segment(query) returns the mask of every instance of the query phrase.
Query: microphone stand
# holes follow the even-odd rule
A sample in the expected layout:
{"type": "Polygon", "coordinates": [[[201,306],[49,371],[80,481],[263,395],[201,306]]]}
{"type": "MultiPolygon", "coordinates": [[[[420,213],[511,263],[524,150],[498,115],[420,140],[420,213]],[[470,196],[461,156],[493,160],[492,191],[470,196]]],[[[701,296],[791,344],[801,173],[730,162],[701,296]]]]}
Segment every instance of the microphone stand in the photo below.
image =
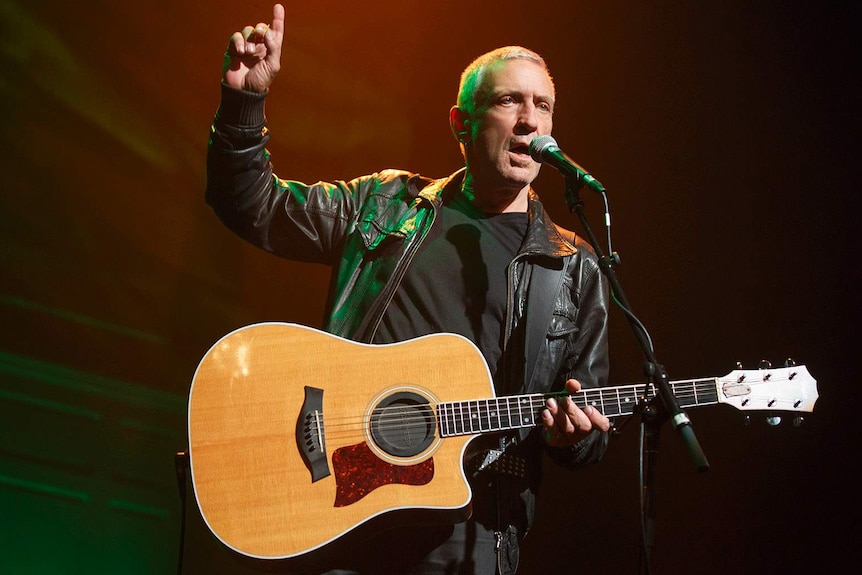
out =
{"type": "Polygon", "coordinates": [[[584,184],[582,176],[566,175],[565,201],[570,212],[576,212],[588,239],[598,257],[599,266],[609,282],[613,298],[624,312],[645,357],[644,373],[647,378],[638,408],[644,432],[645,444],[641,446],[643,456],[641,486],[641,503],[643,544],[640,565],[640,573],[650,573],[650,555],[654,542],[655,507],[654,502],[654,470],[658,453],[660,428],[668,418],[681,437],[697,471],[702,472],[708,470],[709,464],[696,438],[689,419],[682,410],[670,387],[666,371],[657,358],[644,327],[633,314],[630,306],[613,267],[618,260],[615,253],[608,257],[602,251],[584,213],[584,204],[579,193],[584,184]],[[650,397],[650,384],[652,385],[656,395],[650,397]]]}

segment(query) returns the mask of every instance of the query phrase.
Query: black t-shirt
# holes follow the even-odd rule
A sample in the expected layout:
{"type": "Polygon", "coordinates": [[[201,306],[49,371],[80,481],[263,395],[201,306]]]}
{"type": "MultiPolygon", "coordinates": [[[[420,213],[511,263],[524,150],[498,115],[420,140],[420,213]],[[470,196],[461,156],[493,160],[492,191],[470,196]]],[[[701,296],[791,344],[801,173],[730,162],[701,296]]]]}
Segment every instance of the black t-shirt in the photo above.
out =
{"type": "Polygon", "coordinates": [[[528,214],[523,212],[486,215],[479,213],[459,194],[440,209],[427,236],[414,257],[383,319],[375,337],[375,343],[390,343],[433,333],[448,332],[465,336],[478,346],[494,376],[502,353],[502,330],[505,323],[508,284],[507,268],[523,242],[528,224],[528,214]]]}

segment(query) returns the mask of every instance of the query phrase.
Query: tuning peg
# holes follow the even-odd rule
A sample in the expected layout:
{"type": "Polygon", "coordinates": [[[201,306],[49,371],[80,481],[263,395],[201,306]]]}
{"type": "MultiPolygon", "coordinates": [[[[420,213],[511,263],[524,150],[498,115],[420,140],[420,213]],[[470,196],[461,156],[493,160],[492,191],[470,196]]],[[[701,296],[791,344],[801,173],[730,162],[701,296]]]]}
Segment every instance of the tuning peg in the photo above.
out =
{"type": "Polygon", "coordinates": [[[771,369],[773,365],[769,361],[764,359],[759,362],[758,368],[761,369],[771,369]]]}
{"type": "Polygon", "coordinates": [[[751,422],[751,416],[747,414],[746,413],[743,417],[743,422],[744,426],[749,426],[751,422]]]}
{"type": "Polygon", "coordinates": [[[766,419],[767,424],[774,427],[774,426],[778,426],[781,422],[781,416],[771,415],[773,416],[767,416],[766,419]]]}
{"type": "Polygon", "coordinates": [[[793,426],[796,427],[800,427],[804,422],[804,417],[802,416],[796,416],[793,421],[793,426]]]}
{"type": "Polygon", "coordinates": [[[794,367],[797,365],[796,361],[791,358],[787,358],[784,363],[784,367],[794,367]]]}
{"type": "Polygon", "coordinates": [[[736,363],[736,367],[739,371],[740,370],[744,369],[744,366],[742,362],[738,361],[736,363]]]}

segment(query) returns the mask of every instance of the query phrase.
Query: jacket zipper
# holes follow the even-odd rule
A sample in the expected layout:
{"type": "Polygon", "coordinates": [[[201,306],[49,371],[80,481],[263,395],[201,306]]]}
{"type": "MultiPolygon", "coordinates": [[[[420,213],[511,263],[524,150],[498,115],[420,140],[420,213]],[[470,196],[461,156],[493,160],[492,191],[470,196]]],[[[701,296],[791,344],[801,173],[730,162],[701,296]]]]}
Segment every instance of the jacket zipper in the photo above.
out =
{"type": "Polygon", "coordinates": [[[504,353],[507,349],[511,335],[514,311],[514,279],[513,275],[515,266],[528,255],[525,253],[519,253],[513,258],[508,267],[507,303],[506,318],[506,323],[503,344],[504,353]]]}
{"type": "Polygon", "coordinates": [[[427,217],[431,219],[423,228],[421,235],[417,234],[414,238],[412,242],[408,247],[404,257],[400,261],[395,273],[388,284],[384,293],[379,301],[379,309],[375,320],[367,341],[369,343],[373,342],[375,336],[383,316],[407,270],[420,245],[422,244],[430,231],[431,227],[436,219],[437,209],[432,206],[427,217]]]}

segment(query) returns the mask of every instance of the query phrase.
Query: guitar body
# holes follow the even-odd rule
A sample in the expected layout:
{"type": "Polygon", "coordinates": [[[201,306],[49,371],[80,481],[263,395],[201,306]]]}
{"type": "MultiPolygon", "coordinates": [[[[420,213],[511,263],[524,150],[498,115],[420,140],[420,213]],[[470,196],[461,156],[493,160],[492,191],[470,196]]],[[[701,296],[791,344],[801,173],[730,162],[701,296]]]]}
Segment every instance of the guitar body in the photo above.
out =
{"type": "Polygon", "coordinates": [[[189,450],[194,491],[202,516],[213,533],[227,546],[246,556],[265,559],[289,558],[312,551],[395,510],[427,510],[450,511],[448,521],[467,517],[471,493],[461,464],[470,435],[441,438],[434,423],[434,406],[441,402],[494,397],[490,374],[478,349],[465,338],[449,334],[433,335],[393,345],[360,344],[295,324],[267,323],[240,328],[219,340],[204,356],[194,376],[189,399],[189,450]]]}

